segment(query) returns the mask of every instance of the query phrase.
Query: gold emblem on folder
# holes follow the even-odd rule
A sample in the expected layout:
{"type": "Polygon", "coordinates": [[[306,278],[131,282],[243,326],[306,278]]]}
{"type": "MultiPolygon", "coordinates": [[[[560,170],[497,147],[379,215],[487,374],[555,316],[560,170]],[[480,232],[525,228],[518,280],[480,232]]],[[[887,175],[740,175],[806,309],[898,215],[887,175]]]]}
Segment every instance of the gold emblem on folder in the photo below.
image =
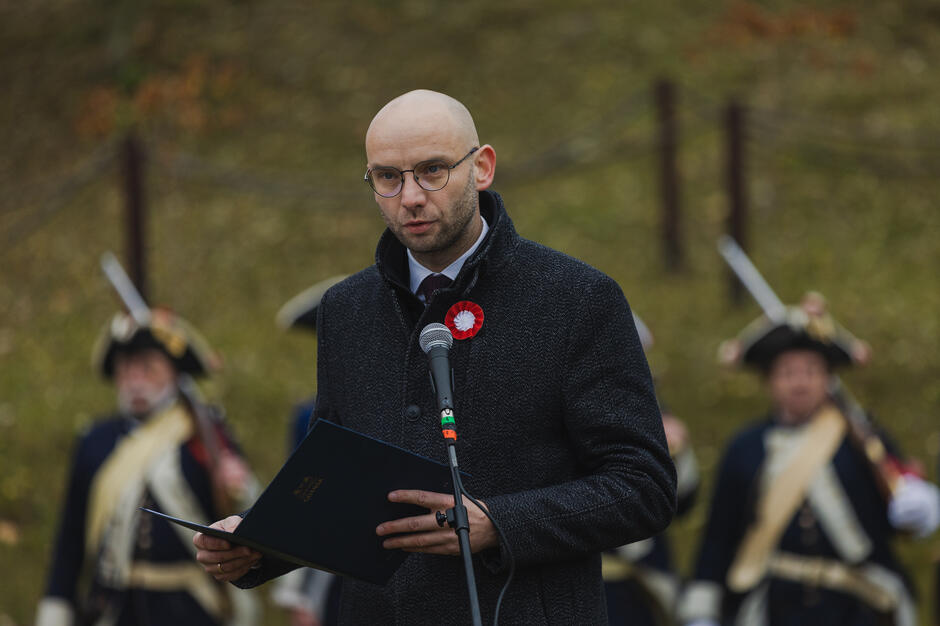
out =
{"type": "Polygon", "coordinates": [[[300,482],[293,492],[294,496],[305,503],[309,502],[316,490],[319,488],[324,479],[310,476],[305,476],[300,482]]]}

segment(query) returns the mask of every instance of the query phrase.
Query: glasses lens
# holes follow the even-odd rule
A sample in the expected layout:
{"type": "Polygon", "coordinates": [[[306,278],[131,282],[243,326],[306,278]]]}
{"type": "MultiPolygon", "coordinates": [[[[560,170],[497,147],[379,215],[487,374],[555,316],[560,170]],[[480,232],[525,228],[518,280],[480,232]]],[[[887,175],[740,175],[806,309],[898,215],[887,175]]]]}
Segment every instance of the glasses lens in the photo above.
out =
{"type": "Polygon", "coordinates": [[[381,167],[370,170],[369,175],[369,180],[374,191],[380,195],[390,197],[395,195],[401,190],[402,175],[400,171],[394,168],[386,167],[381,167]]]}
{"type": "Polygon", "coordinates": [[[444,187],[448,182],[450,170],[448,164],[440,160],[433,160],[420,163],[415,166],[415,175],[420,186],[426,190],[431,191],[435,191],[444,187]]]}

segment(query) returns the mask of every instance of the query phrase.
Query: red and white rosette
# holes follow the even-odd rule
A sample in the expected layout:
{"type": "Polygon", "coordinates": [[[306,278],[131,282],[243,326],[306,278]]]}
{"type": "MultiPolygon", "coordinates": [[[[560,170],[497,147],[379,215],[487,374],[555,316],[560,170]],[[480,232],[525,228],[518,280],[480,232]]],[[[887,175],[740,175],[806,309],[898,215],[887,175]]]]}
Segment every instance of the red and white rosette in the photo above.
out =
{"type": "Polygon", "coordinates": [[[476,335],[482,326],[484,319],[483,309],[477,304],[470,301],[459,301],[452,306],[445,315],[444,321],[446,325],[451,331],[454,338],[460,340],[471,338],[476,335]]]}

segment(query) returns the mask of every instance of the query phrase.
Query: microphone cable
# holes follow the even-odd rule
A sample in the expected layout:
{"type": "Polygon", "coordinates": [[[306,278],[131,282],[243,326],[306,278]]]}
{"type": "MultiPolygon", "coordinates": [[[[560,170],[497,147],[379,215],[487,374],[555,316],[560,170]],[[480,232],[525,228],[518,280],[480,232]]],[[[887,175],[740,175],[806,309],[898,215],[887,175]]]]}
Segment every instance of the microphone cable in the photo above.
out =
{"type": "Polygon", "coordinates": [[[494,612],[493,625],[498,626],[498,621],[501,604],[508,589],[513,579],[515,571],[515,560],[509,543],[502,529],[487,509],[470,494],[463,485],[460,472],[456,472],[456,479],[458,483],[459,492],[484,513],[493,525],[496,530],[500,540],[501,545],[505,550],[509,565],[508,576],[499,593],[494,612]]]}

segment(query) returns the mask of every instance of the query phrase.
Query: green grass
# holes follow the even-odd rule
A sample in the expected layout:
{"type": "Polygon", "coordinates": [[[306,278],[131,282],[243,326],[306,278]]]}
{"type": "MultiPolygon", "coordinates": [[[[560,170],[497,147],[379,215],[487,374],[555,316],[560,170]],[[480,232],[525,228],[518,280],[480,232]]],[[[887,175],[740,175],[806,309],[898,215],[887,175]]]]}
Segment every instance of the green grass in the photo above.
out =
{"type": "MultiPolygon", "coordinates": [[[[771,2],[765,4],[566,2],[397,3],[160,1],[141,9],[133,2],[74,2],[0,6],[0,70],[6,79],[0,109],[5,149],[0,154],[0,505],[0,520],[14,524],[20,535],[0,548],[8,574],[0,588],[0,623],[27,624],[42,589],[71,443],[82,426],[112,405],[111,391],[89,369],[91,341],[118,303],[96,265],[102,250],[123,250],[118,172],[111,168],[80,189],[55,197],[52,192],[97,149],[135,123],[152,149],[147,173],[152,301],[172,306],[201,328],[226,360],[225,374],[208,392],[224,404],[260,478],[269,481],[282,459],[289,406],[314,391],[315,341],[275,329],[273,315],[286,299],[317,280],[368,265],[383,224],[362,181],[362,136],[374,112],[390,98],[416,86],[443,90],[463,100],[475,115],[482,140],[494,145],[500,158],[496,182],[520,233],[590,262],[616,278],[657,339],[649,356],[663,400],[689,423],[706,480],[701,505],[673,527],[682,567],[688,568],[705,513],[711,474],[726,437],[766,407],[759,383],[749,375],[722,371],[715,364],[715,348],[759,313],[754,303],[732,306],[715,240],[724,229],[722,106],[733,95],[754,108],[748,174],[753,258],[783,299],[794,302],[808,288],[825,292],[839,321],[874,345],[872,366],[845,376],[850,387],[936,479],[940,393],[940,212],[936,210],[940,90],[932,70],[940,59],[940,14],[925,0],[866,4],[771,2]],[[670,75],[680,90],[684,270],[665,273],[658,241],[658,181],[653,141],[652,80],[670,75]],[[585,162],[539,168],[539,156],[574,137],[585,162]],[[59,209],[28,237],[12,240],[23,221],[45,208],[59,209]],[[879,154],[855,146],[883,145],[879,154]]],[[[919,587],[926,612],[937,537],[925,543],[899,541],[899,548],[919,587]]],[[[269,624],[284,623],[269,610],[269,624]]]]}

